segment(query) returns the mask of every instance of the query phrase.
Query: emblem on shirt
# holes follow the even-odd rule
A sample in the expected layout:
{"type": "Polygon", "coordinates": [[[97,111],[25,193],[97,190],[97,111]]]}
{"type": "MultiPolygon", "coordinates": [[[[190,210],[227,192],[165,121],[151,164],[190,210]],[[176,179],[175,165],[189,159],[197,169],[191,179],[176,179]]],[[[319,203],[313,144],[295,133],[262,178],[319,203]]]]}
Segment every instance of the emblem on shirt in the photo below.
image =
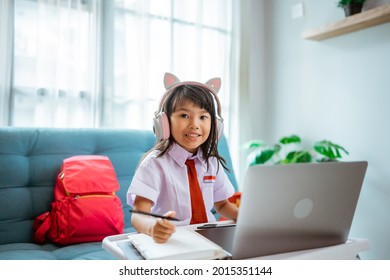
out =
{"type": "Polygon", "coordinates": [[[205,177],[204,175],[203,182],[206,183],[215,183],[216,177],[217,176],[207,175],[205,177]]]}

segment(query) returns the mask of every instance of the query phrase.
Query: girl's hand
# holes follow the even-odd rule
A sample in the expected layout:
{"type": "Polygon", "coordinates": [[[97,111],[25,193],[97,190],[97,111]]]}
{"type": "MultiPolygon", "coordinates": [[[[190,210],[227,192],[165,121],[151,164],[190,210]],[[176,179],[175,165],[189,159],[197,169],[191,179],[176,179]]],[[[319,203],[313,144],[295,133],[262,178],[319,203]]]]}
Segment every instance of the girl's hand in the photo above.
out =
{"type": "Polygon", "coordinates": [[[228,219],[232,219],[232,220],[236,221],[238,216],[238,207],[226,199],[227,200],[224,200],[214,203],[214,206],[218,214],[228,219]]]}
{"type": "MultiPolygon", "coordinates": [[[[165,243],[172,235],[175,231],[176,230],[176,226],[168,220],[164,219],[158,218],[153,226],[152,225],[151,231],[151,235],[153,239],[156,243],[165,243]]],[[[163,215],[165,216],[174,217],[176,213],[174,212],[176,211],[170,211],[163,215]]]]}

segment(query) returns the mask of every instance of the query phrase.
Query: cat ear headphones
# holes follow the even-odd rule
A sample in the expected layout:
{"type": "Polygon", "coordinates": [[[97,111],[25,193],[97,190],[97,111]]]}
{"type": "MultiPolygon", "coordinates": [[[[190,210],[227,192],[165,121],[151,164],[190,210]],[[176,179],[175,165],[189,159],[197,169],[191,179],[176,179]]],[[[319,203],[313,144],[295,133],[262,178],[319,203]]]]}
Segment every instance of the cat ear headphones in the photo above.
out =
{"type": "Polygon", "coordinates": [[[216,126],[218,138],[219,140],[223,133],[223,120],[221,116],[221,106],[217,94],[220,89],[221,85],[221,78],[213,78],[209,80],[204,84],[203,83],[195,82],[190,81],[182,82],[174,75],[170,73],[165,73],[164,78],[164,84],[166,91],[162,98],[160,102],[158,111],[155,114],[153,121],[153,130],[155,135],[158,140],[164,140],[170,138],[170,130],[168,117],[163,110],[166,99],[171,94],[173,90],[180,86],[185,85],[193,85],[201,87],[205,89],[213,95],[213,98],[216,104],[216,126]]]}

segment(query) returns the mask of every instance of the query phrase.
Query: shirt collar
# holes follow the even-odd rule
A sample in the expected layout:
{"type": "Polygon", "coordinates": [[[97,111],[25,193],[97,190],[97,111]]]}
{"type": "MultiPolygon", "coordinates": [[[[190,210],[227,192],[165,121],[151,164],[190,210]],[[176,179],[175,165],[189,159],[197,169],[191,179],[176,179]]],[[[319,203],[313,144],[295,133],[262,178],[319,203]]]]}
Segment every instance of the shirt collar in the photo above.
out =
{"type": "Polygon", "coordinates": [[[194,155],[186,150],[178,144],[177,143],[173,143],[171,148],[168,152],[169,156],[181,167],[183,167],[184,166],[187,159],[192,159],[199,162],[204,165],[205,163],[203,159],[203,154],[201,150],[202,149],[198,149],[196,155],[194,155]]]}

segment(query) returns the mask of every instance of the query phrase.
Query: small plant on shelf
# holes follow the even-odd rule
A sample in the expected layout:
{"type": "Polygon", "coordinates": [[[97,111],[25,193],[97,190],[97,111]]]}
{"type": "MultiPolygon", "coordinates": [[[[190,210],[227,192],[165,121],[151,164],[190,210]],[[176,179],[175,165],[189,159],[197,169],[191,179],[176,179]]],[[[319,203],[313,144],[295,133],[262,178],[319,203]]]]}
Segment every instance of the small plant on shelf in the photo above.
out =
{"type": "Polygon", "coordinates": [[[292,135],[287,137],[282,137],[277,143],[269,145],[264,142],[265,141],[255,139],[250,141],[245,144],[245,149],[249,150],[248,161],[248,165],[265,164],[286,164],[301,163],[320,162],[337,161],[342,158],[342,154],[349,154],[345,148],[328,140],[316,141],[311,148],[306,149],[302,147],[302,142],[300,137],[296,135],[292,135]]]}
{"type": "Polygon", "coordinates": [[[339,0],[337,3],[337,7],[343,8],[346,16],[348,16],[359,13],[361,12],[364,4],[366,0],[339,0]]]}

